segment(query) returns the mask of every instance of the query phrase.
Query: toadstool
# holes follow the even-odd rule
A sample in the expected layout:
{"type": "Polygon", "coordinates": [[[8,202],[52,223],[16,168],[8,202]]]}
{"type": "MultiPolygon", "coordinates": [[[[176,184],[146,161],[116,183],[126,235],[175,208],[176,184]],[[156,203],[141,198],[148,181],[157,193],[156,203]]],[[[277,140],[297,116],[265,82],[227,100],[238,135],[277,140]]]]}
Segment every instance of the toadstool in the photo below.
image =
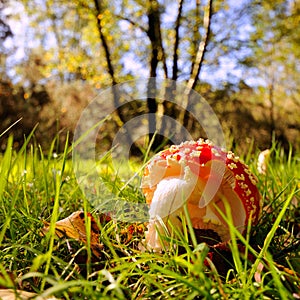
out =
{"type": "Polygon", "coordinates": [[[259,174],[266,175],[268,164],[271,152],[270,148],[265,150],[259,153],[257,164],[257,170],[259,174]]]}
{"type": "Polygon", "coordinates": [[[214,232],[219,238],[219,242],[229,241],[230,237],[229,227],[222,214],[226,216],[225,201],[229,204],[234,225],[243,234],[249,222],[253,225],[257,223],[261,212],[261,197],[256,185],[258,181],[246,165],[232,152],[228,152],[214,145],[208,140],[199,139],[198,141],[188,141],[171,147],[155,155],[145,167],[141,187],[149,207],[150,218],[146,235],[147,247],[157,251],[162,250],[162,245],[159,237],[165,228],[170,232],[174,226],[178,229],[182,230],[182,223],[180,219],[184,211],[183,207],[185,203],[194,229],[201,229],[214,232]]]}

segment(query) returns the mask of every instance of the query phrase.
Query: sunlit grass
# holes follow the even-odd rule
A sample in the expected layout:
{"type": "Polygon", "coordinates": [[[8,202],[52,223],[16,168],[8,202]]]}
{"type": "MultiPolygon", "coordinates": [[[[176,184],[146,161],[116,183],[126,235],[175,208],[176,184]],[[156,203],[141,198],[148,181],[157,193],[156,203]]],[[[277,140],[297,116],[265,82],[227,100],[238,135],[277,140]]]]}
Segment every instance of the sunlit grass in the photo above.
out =
{"type": "MultiPolygon", "coordinates": [[[[267,174],[258,176],[260,192],[263,196],[265,209],[258,226],[250,230],[244,237],[230,225],[232,240],[225,249],[213,250],[203,243],[198,244],[188,217],[183,218],[184,232],[174,231],[174,236],[165,237],[171,245],[164,253],[141,252],[138,246],[144,238],[142,234],[135,232],[129,240],[126,234],[127,223],[111,221],[98,224],[101,229],[99,243],[104,245],[101,258],[95,258],[91,252],[90,247],[73,240],[55,238],[54,225],[57,220],[65,217],[77,210],[92,212],[97,218],[97,211],[84,196],[78,185],[73,172],[70,148],[66,147],[64,153],[55,153],[55,140],[45,156],[38,146],[29,145],[30,136],[20,151],[16,152],[12,150],[13,138],[8,139],[7,149],[0,159],[0,274],[0,286],[8,288],[19,289],[34,292],[44,297],[54,295],[59,298],[70,299],[97,299],[101,298],[118,299],[184,299],[294,299],[299,292],[300,279],[293,272],[300,273],[299,214],[299,195],[300,181],[299,156],[284,153],[280,146],[274,144],[267,174]],[[46,236],[40,235],[44,220],[50,221],[50,230],[46,236]]],[[[126,168],[114,172],[110,160],[103,160],[98,167],[99,175],[107,185],[123,199],[133,202],[144,202],[140,189],[138,178],[122,180],[127,172],[126,168]]],[[[255,174],[257,154],[248,154],[245,159],[255,174]]],[[[136,161],[131,164],[133,172],[139,172],[143,164],[142,159],[140,165],[136,161]]],[[[96,196],[101,196],[101,190],[95,190],[96,196]]]]}

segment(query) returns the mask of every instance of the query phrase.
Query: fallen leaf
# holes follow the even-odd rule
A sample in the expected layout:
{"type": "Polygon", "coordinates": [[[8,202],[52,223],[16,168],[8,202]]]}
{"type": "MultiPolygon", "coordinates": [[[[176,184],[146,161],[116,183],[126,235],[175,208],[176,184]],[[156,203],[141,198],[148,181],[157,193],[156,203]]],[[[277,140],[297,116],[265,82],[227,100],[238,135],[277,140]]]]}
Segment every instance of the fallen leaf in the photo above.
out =
{"type": "MultiPolygon", "coordinates": [[[[76,211],[69,216],[63,219],[56,222],[55,225],[55,229],[56,235],[60,238],[66,237],[78,240],[86,244],[87,244],[86,226],[85,222],[84,213],[83,211],[76,211]]],[[[91,226],[90,230],[91,234],[90,239],[90,246],[93,253],[96,257],[100,257],[103,246],[99,241],[100,230],[95,220],[92,215],[88,212],[87,217],[89,218],[91,226]]],[[[44,221],[44,226],[41,232],[45,235],[49,230],[50,226],[49,222],[44,221]]]]}
{"type": "Polygon", "coordinates": [[[53,296],[52,296],[45,298],[38,297],[38,294],[30,292],[20,290],[8,289],[0,289],[0,299],[5,300],[24,300],[31,299],[48,300],[58,300],[58,298],[56,298],[53,296]]]}
{"type": "Polygon", "coordinates": [[[127,244],[132,240],[134,235],[138,235],[140,236],[144,235],[145,227],[145,225],[143,224],[131,224],[125,228],[120,231],[121,235],[125,236],[125,244],[127,244]]]}

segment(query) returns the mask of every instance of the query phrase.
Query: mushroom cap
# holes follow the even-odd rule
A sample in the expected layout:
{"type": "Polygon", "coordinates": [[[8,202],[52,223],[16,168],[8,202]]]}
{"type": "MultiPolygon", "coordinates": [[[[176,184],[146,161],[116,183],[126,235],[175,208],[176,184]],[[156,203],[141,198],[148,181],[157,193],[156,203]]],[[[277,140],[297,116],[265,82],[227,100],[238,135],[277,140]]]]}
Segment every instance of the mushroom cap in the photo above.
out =
{"type": "MultiPolygon", "coordinates": [[[[174,221],[179,227],[178,216],[183,212],[182,208],[185,202],[194,228],[199,229],[208,229],[216,232],[222,241],[230,240],[230,236],[227,222],[222,217],[219,210],[226,216],[224,201],[229,202],[233,223],[242,234],[249,221],[252,225],[257,223],[262,209],[261,197],[256,185],[258,180],[251,172],[248,166],[241,162],[237,156],[214,145],[208,140],[199,139],[198,141],[188,141],[177,145],[173,145],[169,148],[160,152],[152,158],[145,168],[142,180],[142,189],[150,208],[150,223],[158,218],[162,219],[165,223],[169,220],[174,221]]],[[[148,226],[152,228],[154,224],[148,226]]]]}

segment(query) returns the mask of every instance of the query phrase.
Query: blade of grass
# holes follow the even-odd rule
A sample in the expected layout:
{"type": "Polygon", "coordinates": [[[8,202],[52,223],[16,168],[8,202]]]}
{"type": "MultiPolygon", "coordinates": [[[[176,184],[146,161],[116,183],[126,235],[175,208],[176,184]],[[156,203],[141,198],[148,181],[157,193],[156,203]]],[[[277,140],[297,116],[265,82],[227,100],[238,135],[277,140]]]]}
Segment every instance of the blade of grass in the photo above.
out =
{"type": "Polygon", "coordinates": [[[294,196],[296,191],[296,187],[295,185],[292,192],[283,204],[283,206],[276,219],[271,229],[267,235],[265,239],[264,244],[255,261],[251,269],[249,277],[249,282],[253,278],[255,273],[257,270],[258,266],[261,261],[265,256],[272,240],[279,225],[286,211],[290,204],[290,203],[294,196]]]}
{"type": "Polygon", "coordinates": [[[12,124],[0,134],[0,138],[14,126],[23,119],[21,118],[20,118],[12,124]]]}
{"type": "Polygon", "coordinates": [[[5,287],[8,288],[12,288],[14,287],[14,283],[13,282],[3,265],[0,262],[0,284],[5,287]]]}
{"type": "Polygon", "coordinates": [[[186,203],[185,203],[183,207],[187,225],[189,230],[190,237],[194,248],[196,248],[198,243],[197,242],[197,241],[193,227],[191,220],[189,216],[189,214],[186,203]]]}
{"type": "Polygon", "coordinates": [[[243,286],[245,283],[245,276],[242,275],[244,274],[241,260],[238,246],[237,241],[237,234],[236,236],[237,229],[235,228],[233,220],[232,215],[231,207],[226,199],[224,197],[223,201],[225,208],[227,219],[226,221],[229,227],[230,239],[231,237],[230,244],[232,252],[232,255],[235,267],[239,276],[242,280],[243,286]]]}
{"type": "Polygon", "coordinates": [[[46,196],[47,200],[48,199],[50,198],[49,187],[48,178],[49,164],[50,163],[46,162],[43,151],[40,145],[37,147],[39,147],[40,161],[41,166],[42,164],[43,176],[44,189],[46,196]]]}
{"type": "MultiPolygon", "coordinates": [[[[54,295],[56,293],[63,292],[61,291],[66,291],[71,288],[76,286],[81,288],[84,287],[95,287],[97,286],[97,282],[95,282],[84,280],[72,280],[74,281],[64,282],[66,281],[59,282],[55,282],[52,287],[49,288],[44,290],[45,291],[36,298],[37,300],[41,299],[41,300],[54,295]]],[[[48,280],[48,278],[45,279],[48,280]]]]}
{"type": "Polygon", "coordinates": [[[251,226],[251,219],[253,218],[249,218],[246,230],[246,244],[244,244],[245,246],[245,251],[244,255],[246,259],[245,258],[244,265],[244,273],[246,273],[248,268],[248,262],[247,258],[248,258],[250,242],[251,226]]]}
{"type": "Polygon", "coordinates": [[[23,196],[25,207],[26,214],[29,215],[30,213],[28,199],[26,191],[27,179],[27,153],[25,150],[24,154],[23,165],[23,178],[22,182],[23,190],[23,196]]]}
{"type": "MultiPolygon", "coordinates": [[[[47,275],[49,271],[51,263],[52,253],[54,248],[55,232],[55,223],[57,222],[59,213],[60,193],[61,192],[62,180],[63,173],[65,162],[67,158],[68,139],[67,138],[65,145],[64,153],[62,159],[63,163],[62,164],[63,166],[61,171],[60,172],[56,172],[55,181],[55,192],[54,203],[49,227],[49,231],[46,236],[48,239],[49,243],[48,250],[46,254],[46,262],[44,274],[47,275]]],[[[46,282],[46,276],[42,281],[41,286],[41,290],[43,290],[45,286],[46,282]]]]}
{"type": "MultiPolygon", "coordinates": [[[[75,132],[75,134],[74,139],[72,145],[69,149],[68,154],[71,152],[73,152],[74,155],[76,153],[75,149],[80,143],[84,142],[84,139],[94,130],[100,125],[110,118],[110,116],[107,116],[107,117],[101,120],[95,124],[90,128],[83,133],[82,132],[81,136],[77,137],[75,132]]],[[[72,156],[75,157],[75,155],[72,156]]]]}
{"type": "Polygon", "coordinates": [[[280,299],[288,299],[287,294],[288,291],[287,291],[282,282],[280,277],[280,273],[275,267],[275,265],[272,257],[270,253],[267,252],[266,255],[266,259],[268,262],[268,266],[272,275],[274,283],[280,295],[280,299]]]}
{"type": "Polygon", "coordinates": [[[2,208],[4,212],[5,216],[7,212],[5,205],[5,201],[3,199],[3,194],[7,184],[8,175],[11,167],[12,155],[12,151],[13,137],[11,136],[8,138],[6,150],[2,159],[1,163],[0,182],[0,199],[2,204],[2,208]]]}
{"type": "Polygon", "coordinates": [[[155,131],[151,139],[144,155],[143,165],[145,165],[148,160],[150,151],[151,151],[152,146],[155,140],[156,134],[157,136],[157,131],[155,131]]]}
{"type": "Polygon", "coordinates": [[[205,299],[211,299],[211,296],[208,291],[205,290],[205,286],[202,286],[202,288],[200,283],[196,281],[192,281],[187,278],[183,275],[172,271],[167,268],[162,267],[156,264],[151,264],[151,269],[156,272],[160,272],[160,273],[170,277],[170,278],[174,278],[177,282],[181,282],[185,284],[186,286],[191,288],[192,290],[197,292],[200,295],[205,297],[205,299]]]}
{"type": "Polygon", "coordinates": [[[33,136],[34,133],[38,125],[38,123],[32,130],[29,135],[25,136],[24,137],[24,142],[22,146],[18,152],[12,163],[11,168],[13,168],[16,163],[18,163],[22,156],[26,150],[29,142],[33,136]]]}
{"type": "Polygon", "coordinates": [[[85,222],[86,240],[87,259],[86,263],[87,273],[87,278],[88,278],[91,272],[91,260],[92,256],[91,247],[91,220],[88,216],[88,207],[86,198],[84,198],[84,218],[85,222]]]}

